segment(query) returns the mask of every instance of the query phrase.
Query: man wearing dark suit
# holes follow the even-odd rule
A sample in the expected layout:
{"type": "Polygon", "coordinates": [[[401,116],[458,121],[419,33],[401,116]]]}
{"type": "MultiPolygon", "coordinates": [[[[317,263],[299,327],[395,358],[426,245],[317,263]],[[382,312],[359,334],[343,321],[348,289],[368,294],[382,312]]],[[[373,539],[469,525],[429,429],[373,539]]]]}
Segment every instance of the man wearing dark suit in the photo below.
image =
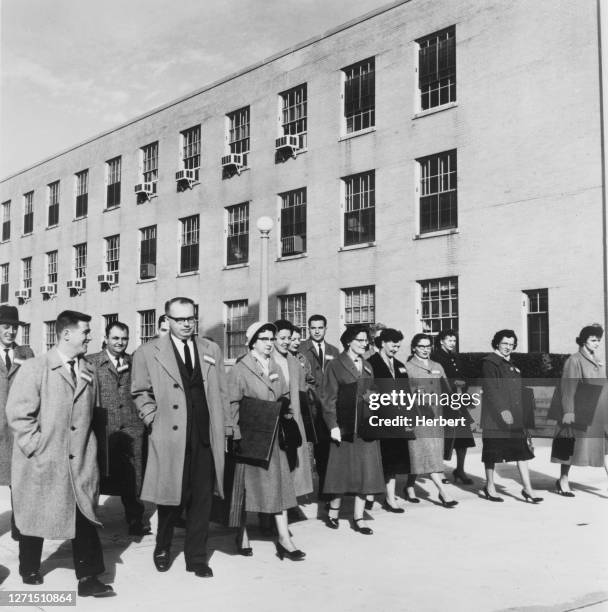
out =
{"type": "Polygon", "coordinates": [[[327,320],[323,315],[315,314],[308,318],[309,338],[302,343],[299,350],[307,359],[311,367],[311,373],[315,380],[314,391],[316,398],[316,412],[315,416],[318,434],[318,442],[314,447],[315,464],[319,481],[319,495],[323,488],[328,459],[330,439],[328,431],[322,416],[322,410],[320,400],[320,391],[322,387],[324,371],[328,362],[338,357],[340,353],[338,348],[324,341],[327,329],[327,320]]]}
{"type": "Polygon", "coordinates": [[[158,572],[168,571],[171,563],[170,550],[175,523],[184,509],[186,516],[185,553],[186,569],[201,577],[212,577],[213,573],[207,562],[206,548],[214,484],[219,496],[223,498],[224,445],[229,409],[222,353],[216,344],[206,339],[194,339],[195,328],[194,303],[189,298],[177,297],[165,303],[165,312],[169,321],[170,333],[141,346],[133,355],[132,394],[140,417],[148,428],[148,457],[140,499],[156,503],[158,510],[158,528],[153,559],[158,572]]]}

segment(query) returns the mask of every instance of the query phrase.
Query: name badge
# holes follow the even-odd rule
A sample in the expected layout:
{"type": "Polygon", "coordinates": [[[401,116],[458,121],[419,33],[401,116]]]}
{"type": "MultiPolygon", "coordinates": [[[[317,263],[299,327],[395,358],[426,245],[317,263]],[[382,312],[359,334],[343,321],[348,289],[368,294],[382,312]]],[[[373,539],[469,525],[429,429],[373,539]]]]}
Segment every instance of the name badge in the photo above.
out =
{"type": "Polygon", "coordinates": [[[520,373],[520,370],[516,367],[512,367],[511,370],[516,372],[519,373],[520,373]]]}
{"type": "Polygon", "coordinates": [[[85,372],[81,372],[80,375],[80,377],[88,383],[90,383],[92,382],[92,378],[85,372]]]}
{"type": "Polygon", "coordinates": [[[120,372],[118,373],[125,371],[129,369],[129,365],[128,364],[124,364],[117,368],[117,372],[120,372]]]}
{"type": "Polygon", "coordinates": [[[406,368],[404,367],[399,367],[398,369],[399,373],[406,373],[406,368]]]}
{"type": "Polygon", "coordinates": [[[439,370],[431,370],[431,374],[438,375],[442,374],[441,373],[439,370]]]}
{"type": "Polygon", "coordinates": [[[270,381],[273,382],[279,378],[278,374],[276,373],[271,373],[269,376],[270,381]]]}
{"type": "Polygon", "coordinates": [[[331,355],[325,355],[325,360],[328,361],[332,360],[335,358],[331,355]]]}
{"type": "Polygon", "coordinates": [[[371,375],[372,373],[372,372],[366,365],[365,367],[364,365],[363,370],[366,372],[371,375]]]}
{"type": "Polygon", "coordinates": [[[216,360],[212,357],[206,354],[203,354],[203,360],[210,364],[215,365],[216,364],[216,360]]]}
{"type": "Polygon", "coordinates": [[[17,365],[21,365],[25,361],[19,358],[15,357],[13,359],[13,363],[17,365]]]}

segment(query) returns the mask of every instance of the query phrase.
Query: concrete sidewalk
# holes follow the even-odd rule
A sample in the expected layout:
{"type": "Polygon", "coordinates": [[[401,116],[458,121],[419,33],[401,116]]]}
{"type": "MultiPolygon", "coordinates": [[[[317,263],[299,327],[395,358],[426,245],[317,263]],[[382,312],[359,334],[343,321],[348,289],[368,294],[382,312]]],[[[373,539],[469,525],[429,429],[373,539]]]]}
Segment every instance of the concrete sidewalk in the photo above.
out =
{"type": "MultiPolygon", "coordinates": [[[[537,611],[608,610],[608,479],[603,468],[572,468],[571,475],[576,498],[566,499],[553,492],[558,466],[549,463],[550,440],[535,440],[536,458],[530,462],[532,482],[544,501],[537,505],[523,502],[516,466],[508,463],[497,468],[499,490],[506,500],[501,504],[488,502],[477,494],[483,485],[479,438],[476,449],[470,449],[466,468],[476,482],[470,487],[448,485],[459,505],[454,509],[445,509],[438,503],[435,489],[429,479],[421,480],[418,488],[421,504],[404,503],[405,515],[388,514],[376,503],[371,513],[374,536],[355,534],[348,521],[352,504],[345,504],[339,531],[331,531],[317,517],[316,503],[302,508],[309,518],[291,525],[296,544],[308,554],[305,561],[297,563],[277,559],[271,538],[261,538],[255,528],[251,530],[254,557],[246,558],[235,554],[234,530],[214,527],[210,541],[214,579],[201,579],[185,572],[182,531],[177,529],[173,549],[177,556],[168,574],[157,573],[152,562],[154,535],[138,540],[126,536],[119,499],[102,497],[100,515],[104,524],[102,535],[107,572],[104,576],[116,589],[117,597],[103,600],[78,599],[77,610],[201,611],[206,610],[268,612],[382,611],[424,611],[489,612],[512,610],[537,611]]],[[[0,489],[0,568],[3,590],[33,590],[23,585],[18,574],[17,544],[10,539],[10,509],[8,487],[0,489]]],[[[44,590],[76,589],[69,543],[46,541],[43,556],[44,590]]],[[[446,463],[446,476],[454,466],[446,463]]]]}

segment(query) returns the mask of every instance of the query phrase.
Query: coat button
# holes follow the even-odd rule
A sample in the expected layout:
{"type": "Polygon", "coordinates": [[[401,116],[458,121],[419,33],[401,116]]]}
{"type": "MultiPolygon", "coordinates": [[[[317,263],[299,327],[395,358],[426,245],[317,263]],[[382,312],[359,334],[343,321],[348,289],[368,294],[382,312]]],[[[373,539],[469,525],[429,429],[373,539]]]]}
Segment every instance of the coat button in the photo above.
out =
{"type": "Polygon", "coordinates": [[[76,430],[76,427],[75,426],[71,426],[71,430],[74,431],[76,430]]]}
{"type": "Polygon", "coordinates": [[[122,409],[124,407],[123,404],[120,404],[119,407],[119,409],[122,409]]]}
{"type": "Polygon", "coordinates": [[[177,405],[173,405],[173,409],[177,409],[180,407],[177,405]]]}
{"type": "Polygon", "coordinates": [[[125,427],[124,423],[123,425],[122,423],[119,427],[120,430],[123,430],[125,427]]]}
{"type": "Polygon", "coordinates": [[[179,388],[179,385],[176,383],[174,383],[173,387],[175,388],[179,388]]]}
{"type": "Polygon", "coordinates": [[[73,459],[74,457],[73,453],[72,455],[71,453],[69,456],[69,459],[73,459]]]}
{"type": "Polygon", "coordinates": [[[174,425],[173,428],[173,430],[178,430],[178,426],[176,425],[174,425]]]}

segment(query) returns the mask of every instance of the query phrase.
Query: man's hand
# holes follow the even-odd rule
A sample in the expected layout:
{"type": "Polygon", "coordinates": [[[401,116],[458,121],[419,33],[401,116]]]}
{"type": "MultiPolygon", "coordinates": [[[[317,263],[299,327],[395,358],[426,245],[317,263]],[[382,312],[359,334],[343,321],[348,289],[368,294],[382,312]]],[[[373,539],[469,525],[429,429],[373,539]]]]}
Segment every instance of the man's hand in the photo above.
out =
{"type": "Polygon", "coordinates": [[[339,427],[335,427],[331,429],[330,434],[331,439],[339,443],[341,442],[341,435],[339,427]]]}
{"type": "Polygon", "coordinates": [[[512,425],[514,421],[512,413],[508,410],[504,410],[500,413],[504,422],[508,425],[512,425]]]}

